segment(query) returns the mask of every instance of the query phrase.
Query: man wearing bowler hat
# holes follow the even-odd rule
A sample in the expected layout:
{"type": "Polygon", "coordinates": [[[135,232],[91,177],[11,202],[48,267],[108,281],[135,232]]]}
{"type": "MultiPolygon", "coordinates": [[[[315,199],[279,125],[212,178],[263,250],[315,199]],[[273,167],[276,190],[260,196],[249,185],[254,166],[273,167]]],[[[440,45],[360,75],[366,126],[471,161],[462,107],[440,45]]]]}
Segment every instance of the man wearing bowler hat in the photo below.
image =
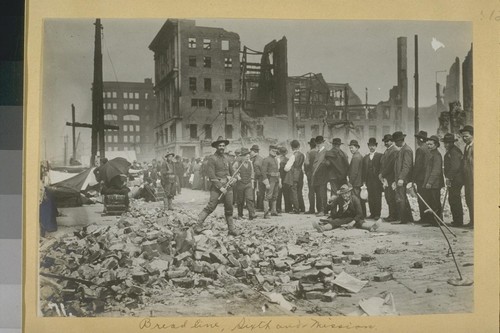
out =
{"type": "Polygon", "coordinates": [[[446,150],[444,157],[444,167],[445,185],[448,189],[449,193],[448,196],[448,200],[453,219],[450,225],[457,227],[463,227],[463,209],[461,196],[461,192],[463,185],[463,176],[462,165],[463,155],[460,149],[454,144],[458,139],[455,138],[454,134],[446,133],[441,141],[442,141],[446,150]]]}
{"type": "Polygon", "coordinates": [[[473,183],[474,185],[473,172],[473,126],[467,125],[458,131],[461,133],[462,139],[466,145],[464,151],[462,163],[464,180],[465,194],[466,203],[469,210],[470,222],[468,226],[473,229],[474,225],[474,220],[473,183]]]}
{"type": "Polygon", "coordinates": [[[368,194],[368,204],[370,212],[369,218],[377,220],[380,219],[382,199],[382,193],[383,189],[381,181],[378,177],[380,170],[382,154],[376,151],[377,146],[378,144],[375,138],[369,138],[368,144],[369,152],[363,158],[362,179],[363,183],[367,188],[368,194]]]}
{"type": "MultiPolygon", "coordinates": [[[[440,146],[439,139],[436,135],[431,135],[426,142],[430,153],[424,181],[424,186],[428,193],[428,198],[427,203],[430,207],[441,219],[443,218],[440,197],[440,191],[444,184],[442,166],[443,168],[441,153],[436,149],[440,146]]],[[[432,223],[434,226],[438,223],[432,214],[432,223]]]]}
{"type": "MultiPolygon", "coordinates": [[[[427,192],[424,186],[424,180],[429,157],[430,155],[429,150],[426,143],[428,137],[426,136],[428,135],[426,131],[419,131],[415,136],[417,139],[418,148],[416,149],[415,156],[415,161],[413,171],[413,183],[417,186],[417,190],[423,200],[427,201],[427,192]]],[[[427,221],[428,214],[424,214],[427,208],[419,197],[418,202],[420,217],[420,223],[430,223],[434,220],[427,221]]]]}
{"type": "MultiPolygon", "coordinates": [[[[360,146],[357,140],[351,140],[349,144],[349,149],[352,155],[351,161],[349,167],[349,183],[353,186],[352,194],[358,198],[362,203],[360,195],[362,183],[362,166],[363,158],[359,151],[360,146]]],[[[363,213],[363,217],[367,216],[366,215],[366,207],[363,202],[361,205],[363,213]]]]}
{"type": "Polygon", "coordinates": [[[383,220],[386,222],[393,222],[397,220],[397,210],[396,206],[395,193],[392,187],[392,183],[394,182],[394,166],[397,153],[397,148],[394,144],[393,139],[391,134],[386,134],[383,138],[384,146],[385,144],[386,149],[381,159],[381,166],[380,171],[379,178],[383,185],[385,197],[389,210],[389,216],[383,220]]]}
{"type": "Polygon", "coordinates": [[[276,202],[278,194],[279,188],[282,186],[280,176],[279,169],[279,165],[277,157],[278,147],[274,145],[269,145],[269,156],[264,159],[262,163],[262,169],[263,182],[266,189],[264,201],[264,218],[268,218],[269,212],[273,216],[279,216],[276,210],[276,202]]]}
{"type": "Polygon", "coordinates": [[[406,135],[399,131],[393,133],[392,137],[395,144],[399,149],[396,156],[394,168],[394,173],[395,177],[393,185],[395,191],[397,207],[400,220],[399,224],[405,224],[413,221],[411,209],[406,193],[406,185],[411,181],[413,165],[413,152],[409,146],[404,142],[406,135]]]}
{"type": "Polygon", "coordinates": [[[254,170],[252,162],[250,160],[250,152],[248,148],[241,148],[239,157],[238,157],[233,165],[233,170],[239,170],[236,176],[237,181],[235,187],[235,192],[237,192],[237,200],[238,218],[243,218],[243,210],[245,202],[249,213],[249,219],[252,220],[256,217],[254,206],[254,197],[253,193],[254,187],[254,170]]]}
{"type": "Polygon", "coordinates": [[[312,180],[313,166],[318,152],[316,146],[315,138],[311,138],[309,142],[310,150],[306,154],[304,162],[304,170],[307,178],[308,186],[309,209],[306,214],[316,214],[315,207],[317,210],[319,204],[316,198],[316,194],[312,185],[312,180]]]}
{"type": "Polygon", "coordinates": [[[327,215],[328,210],[327,205],[327,183],[329,179],[329,174],[327,166],[325,162],[325,157],[326,149],[324,144],[325,140],[324,140],[323,136],[317,136],[315,140],[318,150],[313,166],[312,177],[312,185],[316,196],[318,211],[317,216],[323,216],[327,215]]]}
{"type": "Polygon", "coordinates": [[[239,234],[235,228],[233,220],[233,191],[232,186],[235,179],[230,177],[233,175],[233,167],[227,158],[224,153],[226,146],[230,143],[219,135],[218,139],[211,144],[216,150],[214,154],[208,157],[207,164],[207,175],[211,183],[210,190],[210,198],[208,204],[199,214],[197,224],[193,230],[197,233],[201,233],[204,227],[203,224],[205,220],[216,208],[219,202],[219,198],[222,194],[221,200],[224,204],[224,212],[225,218],[228,228],[228,234],[235,236],[239,234]]]}
{"type": "Polygon", "coordinates": [[[265,192],[265,187],[262,181],[263,180],[262,175],[262,169],[261,171],[263,159],[259,154],[259,150],[260,150],[259,146],[255,144],[250,149],[250,159],[253,165],[255,178],[254,189],[256,192],[255,199],[256,209],[263,210],[263,204],[265,192]]]}
{"type": "Polygon", "coordinates": [[[298,214],[299,213],[305,211],[304,202],[302,193],[303,183],[303,173],[302,169],[305,159],[304,154],[300,152],[300,144],[298,140],[292,140],[290,144],[292,151],[292,153],[285,166],[284,170],[286,174],[284,182],[290,189],[290,198],[292,206],[292,213],[298,214]]]}

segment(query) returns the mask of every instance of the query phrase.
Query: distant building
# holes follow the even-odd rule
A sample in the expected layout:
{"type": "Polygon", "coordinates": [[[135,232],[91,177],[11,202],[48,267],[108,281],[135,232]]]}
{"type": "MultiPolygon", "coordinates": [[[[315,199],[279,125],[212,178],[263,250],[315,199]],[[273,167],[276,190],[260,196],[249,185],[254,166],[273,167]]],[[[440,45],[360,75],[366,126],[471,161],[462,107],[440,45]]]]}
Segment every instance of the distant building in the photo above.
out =
{"type": "Polygon", "coordinates": [[[117,131],[106,131],[105,136],[105,146],[107,151],[135,151],[138,161],[146,161],[154,158],[154,136],[153,132],[154,118],[154,113],[156,102],[154,95],[152,80],[148,78],[141,82],[103,82],[103,105],[105,122],[112,125],[117,125],[120,129],[117,131]]]}
{"type": "Polygon", "coordinates": [[[196,25],[194,20],[186,20],[168,19],[148,47],[154,52],[155,70],[155,92],[157,103],[154,131],[155,139],[155,150],[158,157],[170,151],[188,158],[205,155],[214,152],[209,143],[220,135],[230,140],[240,139],[241,120],[239,103],[240,97],[240,39],[237,33],[227,31],[221,28],[201,27],[196,25]]]}

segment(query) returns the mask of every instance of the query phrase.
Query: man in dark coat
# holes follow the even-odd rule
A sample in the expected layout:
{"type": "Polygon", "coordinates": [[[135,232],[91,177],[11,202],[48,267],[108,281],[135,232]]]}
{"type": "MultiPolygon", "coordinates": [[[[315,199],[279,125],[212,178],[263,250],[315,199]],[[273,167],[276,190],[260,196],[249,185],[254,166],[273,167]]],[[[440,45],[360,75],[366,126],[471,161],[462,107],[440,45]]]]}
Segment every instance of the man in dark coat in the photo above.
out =
{"type": "Polygon", "coordinates": [[[254,168],[255,178],[255,182],[254,187],[256,191],[256,199],[255,197],[256,209],[263,210],[263,204],[265,193],[265,187],[263,183],[262,170],[261,171],[263,159],[259,154],[260,149],[258,145],[253,145],[250,150],[250,159],[252,162],[254,168]]]}
{"type": "Polygon", "coordinates": [[[381,159],[381,166],[380,171],[379,178],[383,185],[385,197],[389,210],[389,216],[383,220],[386,222],[393,222],[397,220],[397,210],[396,206],[395,193],[392,184],[395,178],[394,173],[394,166],[397,153],[397,148],[394,144],[391,134],[386,134],[383,138],[384,146],[385,144],[386,149],[381,159]]]}
{"type": "Polygon", "coordinates": [[[184,185],[183,186],[184,166],[181,156],[177,155],[175,158],[174,167],[176,179],[176,185],[177,193],[181,195],[181,189],[184,185]]]}
{"type": "Polygon", "coordinates": [[[329,174],[329,181],[331,189],[331,196],[335,196],[338,190],[342,185],[347,183],[347,178],[349,171],[350,166],[349,164],[347,155],[340,148],[342,143],[340,138],[334,138],[332,141],[332,148],[325,153],[325,157],[328,170],[329,174]]]}
{"type": "MultiPolygon", "coordinates": [[[[427,131],[419,131],[415,136],[417,139],[418,148],[416,150],[415,157],[415,161],[413,171],[413,183],[417,186],[417,190],[423,200],[427,201],[427,192],[424,186],[424,180],[429,157],[429,150],[426,143],[427,139],[427,131]]],[[[420,217],[420,223],[430,223],[434,220],[427,221],[426,218],[430,216],[424,212],[428,209],[423,202],[419,197],[418,201],[420,217]]]]}
{"type": "Polygon", "coordinates": [[[448,189],[448,200],[453,219],[451,223],[452,226],[459,227],[463,226],[463,209],[461,196],[461,192],[463,185],[463,178],[462,163],[463,155],[460,149],[454,144],[457,140],[453,134],[447,133],[441,141],[443,142],[446,150],[444,157],[444,167],[445,185],[448,189]]]}
{"type": "Polygon", "coordinates": [[[363,184],[367,187],[368,195],[368,204],[370,212],[370,216],[367,218],[378,220],[380,217],[381,212],[382,196],[383,187],[379,178],[382,154],[376,151],[377,146],[378,144],[375,138],[370,138],[368,142],[369,153],[363,157],[362,178],[363,184]]]}
{"type": "Polygon", "coordinates": [[[316,145],[315,138],[311,138],[309,143],[310,149],[306,154],[304,162],[304,170],[307,178],[308,186],[309,209],[306,214],[316,214],[315,207],[319,211],[318,201],[316,199],[316,194],[312,185],[312,179],[313,167],[317,154],[317,150],[316,145]]]}
{"type": "MultiPolygon", "coordinates": [[[[351,161],[349,167],[349,182],[353,188],[352,192],[353,192],[354,197],[355,195],[362,203],[360,195],[362,183],[362,166],[363,158],[359,151],[360,146],[357,140],[351,140],[349,144],[349,148],[352,155],[351,161]]],[[[361,205],[363,213],[363,217],[367,216],[366,215],[366,207],[364,203],[361,205]]]]}
{"type": "Polygon", "coordinates": [[[210,192],[210,198],[208,204],[199,214],[197,224],[193,230],[197,233],[201,233],[204,228],[203,224],[205,220],[216,208],[220,200],[224,203],[224,212],[225,218],[228,228],[228,234],[235,236],[240,234],[235,228],[233,220],[233,191],[232,186],[235,180],[232,176],[233,174],[233,168],[224,154],[225,148],[230,142],[220,137],[211,144],[217,150],[214,154],[208,157],[207,162],[207,175],[211,183],[210,192]]]}
{"type": "Polygon", "coordinates": [[[281,183],[282,185],[278,192],[277,203],[277,212],[280,213],[282,212],[282,202],[284,202],[285,209],[283,210],[287,213],[292,212],[291,195],[291,185],[285,183],[284,181],[286,177],[287,173],[285,170],[285,166],[288,161],[287,155],[288,151],[286,147],[280,146],[278,149],[278,153],[277,158],[279,162],[279,168],[281,183]]]}
{"type": "Polygon", "coordinates": [[[292,153],[287,163],[284,168],[284,171],[287,173],[284,182],[291,190],[290,196],[292,207],[292,213],[298,214],[305,211],[304,202],[302,194],[303,182],[303,172],[302,167],[304,163],[305,158],[304,154],[300,152],[300,144],[297,140],[293,140],[290,145],[291,145],[292,153]]]}
{"type": "Polygon", "coordinates": [[[474,183],[473,174],[473,127],[467,124],[460,132],[463,140],[466,145],[464,150],[463,159],[463,172],[465,191],[465,196],[467,207],[468,205],[470,220],[469,227],[472,228],[474,227],[474,211],[473,188],[474,183]]]}
{"type": "MultiPolygon", "coordinates": [[[[440,189],[444,186],[442,157],[437,148],[439,147],[439,138],[433,134],[432,136],[428,138],[426,142],[429,149],[430,156],[429,157],[428,164],[424,181],[424,186],[428,193],[428,204],[433,211],[442,219],[442,208],[440,198],[440,189]]],[[[437,224],[436,220],[433,224],[437,224]]]]}
{"type": "Polygon", "coordinates": [[[165,193],[164,204],[164,208],[168,210],[173,210],[172,203],[174,197],[176,193],[176,186],[175,163],[173,160],[174,152],[168,152],[164,157],[164,161],[161,165],[160,168],[161,184],[163,188],[165,193]]]}
{"type": "Polygon", "coordinates": [[[329,177],[328,166],[325,160],[325,155],[326,151],[324,143],[325,141],[323,136],[317,136],[315,140],[316,144],[317,144],[318,152],[314,161],[312,175],[312,184],[318,203],[318,211],[317,216],[323,216],[327,215],[328,210],[327,205],[327,182],[329,181],[329,177]]]}
{"type": "Polygon", "coordinates": [[[398,206],[398,213],[400,220],[399,224],[405,224],[408,222],[413,222],[412,214],[407,195],[406,194],[406,185],[412,181],[413,157],[413,152],[409,146],[403,141],[406,135],[399,131],[392,134],[392,136],[396,146],[399,148],[396,158],[394,167],[395,177],[393,188],[395,189],[397,208],[398,206]]]}
{"type": "Polygon", "coordinates": [[[343,225],[347,225],[372,231],[376,230],[378,226],[376,223],[368,223],[363,220],[363,215],[360,200],[352,192],[352,186],[349,184],[343,184],[336,194],[337,194],[329,204],[330,208],[330,216],[326,219],[321,219],[319,223],[315,221],[312,223],[314,228],[319,232],[323,232],[337,228],[343,225]]]}

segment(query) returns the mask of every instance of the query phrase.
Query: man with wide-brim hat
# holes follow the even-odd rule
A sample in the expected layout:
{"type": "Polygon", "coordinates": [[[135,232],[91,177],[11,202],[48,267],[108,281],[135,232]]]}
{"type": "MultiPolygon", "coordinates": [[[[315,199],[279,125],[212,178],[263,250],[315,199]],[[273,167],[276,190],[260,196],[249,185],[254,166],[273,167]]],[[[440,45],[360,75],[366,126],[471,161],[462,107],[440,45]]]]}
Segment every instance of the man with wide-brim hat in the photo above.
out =
{"type": "Polygon", "coordinates": [[[361,207],[363,212],[363,217],[367,216],[366,215],[366,207],[364,201],[363,203],[360,196],[361,190],[361,186],[363,185],[362,178],[362,168],[363,156],[359,152],[360,145],[359,145],[358,141],[353,139],[349,143],[349,149],[352,155],[351,161],[349,165],[349,171],[348,175],[350,184],[353,188],[353,195],[357,197],[361,203],[361,207]]]}
{"type": "MultiPolygon", "coordinates": [[[[417,139],[417,144],[418,146],[415,153],[415,160],[413,170],[413,183],[417,186],[417,190],[423,200],[428,201],[427,192],[424,187],[424,180],[429,157],[430,156],[426,141],[428,137],[428,132],[421,130],[415,136],[417,139]]],[[[418,197],[418,202],[420,219],[419,223],[423,223],[428,224],[433,221],[432,217],[425,213],[427,208],[423,201],[418,197]],[[428,220],[430,216],[431,220],[428,220]]]]}
{"type": "Polygon", "coordinates": [[[255,175],[254,188],[254,194],[255,206],[256,210],[263,211],[263,204],[265,193],[265,186],[262,181],[263,180],[262,173],[262,166],[263,158],[259,155],[260,147],[255,143],[250,149],[250,159],[253,165],[255,175]]]}
{"type": "MultiPolygon", "coordinates": [[[[327,171],[327,181],[330,185],[331,192],[331,196],[335,196],[337,191],[342,185],[347,183],[347,179],[349,172],[349,163],[347,154],[340,148],[342,142],[340,138],[332,138],[332,148],[325,152],[325,167],[327,171]]],[[[328,213],[328,207],[329,206],[325,205],[325,215],[329,214],[328,213]]]]}
{"type": "Polygon", "coordinates": [[[330,210],[330,216],[326,219],[322,219],[318,222],[314,221],[312,226],[319,232],[328,231],[339,227],[343,225],[347,225],[350,227],[355,227],[373,231],[377,229],[378,225],[374,222],[368,223],[363,220],[363,214],[360,201],[352,192],[353,187],[349,184],[343,184],[337,192],[337,196],[333,198],[331,202],[329,202],[330,210]]]}
{"type": "Polygon", "coordinates": [[[315,214],[318,207],[318,199],[312,185],[312,179],[313,167],[318,151],[316,143],[315,138],[311,138],[309,142],[310,150],[306,152],[304,163],[304,170],[307,180],[308,189],[309,209],[306,213],[309,214],[315,214]]]}
{"type": "Polygon", "coordinates": [[[463,172],[466,204],[467,204],[469,210],[470,222],[468,226],[473,229],[474,225],[474,219],[473,186],[474,182],[473,177],[473,137],[474,131],[472,126],[468,125],[459,130],[461,135],[462,139],[465,144],[464,152],[463,157],[463,172]]]}
{"type": "MultiPolygon", "coordinates": [[[[436,135],[432,135],[427,139],[426,143],[429,149],[430,154],[426,171],[424,182],[424,187],[427,192],[427,203],[437,216],[438,215],[442,221],[442,208],[440,198],[440,191],[444,184],[442,167],[443,165],[442,156],[438,149],[439,145],[439,139],[436,135]]],[[[431,225],[437,225],[438,223],[435,219],[434,215],[431,212],[432,218],[427,219],[432,221],[431,225]]]]}
{"type": "Polygon", "coordinates": [[[240,155],[233,164],[233,170],[239,170],[235,176],[237,180],[235,187],[235,190],[237,201],[238,218],[244,218],[243,211],[245,203],[249,214],[249,219],[253,220],[256,216],[254,204],[254,184],[255,174],[253,164],[250,158],[250,149],[243,147],[240,151],[240,155]]]}
{"type": "MultiPolygon", "coordinates": [[[[370,212],[370,216],[368,218],[376,220],[380,218],[382,201],[382,195],[383,189],[381,181],[378,177],[380,170],[382,154],[376,151],[378,144],[376,138],[372,137],[368,141],[367,145],[370,152],[363,157],[362,178],[363,185],[366,186],[368,194],[368,204],[370,212]]],[[[365,205],[362,200],[362,205],[365,205]]]]}
{"type": "Polygon", "coordinates": [[[393,222],[398,219],[397,208],[395,197],[395,192],[392,186],[395,178],[394,173],[394,166],[397,153],[397,148],[394,144],[394,142],[391,134],[385,134],[382,140],[386,148],[381,159],[381,164],[379,178],[383,185],[385,197],[389,210],[389,215],[383,220],[386,222],[393,222]]]}
{"type": "Polygon", "coordinates": [[[210,198],[208,204],[199,214],[197,223],[194,229],[195,233],[201,233],[204,228],[204,221],[216,208],[220,200],[224,203],[224,212],[225,218],[228,228],[228,234],[235,236],[239,234],[234,225],[233,218],[233,191],[232,186],[235,180],[232,176],[233,174],[233,167],[224,153],[229,141],[219,136],[217,140],[212,143],[212,147],[216,148],[216,152],[208,157],[207,161],[206,170],[207,175],[211,183],[210,190],[210,198]]]}
{"type": "Polygon", "coordinates": [[[406,185],[412,180],[413,158],[413,151],[405,142],[406,133],[405,135],[400,131],[396,131],[392,135],[395,144],[399,149],[396,156],[395,165],[395,179],[393,185],[395,192],[399,218],[400,220],[398,224],[405,224],[409,222],[413,222],[413,219],[411,209],[408,198],[406,194],[406,185]]]}
{"type": "Polygon", "coordinates": [[[282,186],[281,181],[279,170],[279,163],[277,157],[278,147],[275,145],[269,145],[269,156],[263,159],[262,165],[262,169],[263,182],[266,188],[264,202],[263,201],[264,209],[264,218],[268,218],[268,215],[274,216],[278,216],[276,208],[276,202],[278,195],[279,188],[282,186]]]}
{"type": "Polygon", "coordinates": [[[175,154],[172,152],[167,152],[164,156],[164,160],[160,168],[161,183],[165,193],[164,202],[164,208],[168,210],[173,210],[172,201],[175,196],[176,192],[176,181],[175,168],[173,158],[175,154]]]}
{"type": "Polygon", "coordinates": [[[462,165],[463,155],[460,149],[454,143],[459,140],[456,139],[454,134],[446,133],[441,140],[446,150],[443,161],[444,167],[445,186],[448,188],[448,200],[453,220],[451,223],[452,226],[459,227],[463,227],[463,207],[461,197],[461,191],[464,183],[463,178],[462,165]]]}

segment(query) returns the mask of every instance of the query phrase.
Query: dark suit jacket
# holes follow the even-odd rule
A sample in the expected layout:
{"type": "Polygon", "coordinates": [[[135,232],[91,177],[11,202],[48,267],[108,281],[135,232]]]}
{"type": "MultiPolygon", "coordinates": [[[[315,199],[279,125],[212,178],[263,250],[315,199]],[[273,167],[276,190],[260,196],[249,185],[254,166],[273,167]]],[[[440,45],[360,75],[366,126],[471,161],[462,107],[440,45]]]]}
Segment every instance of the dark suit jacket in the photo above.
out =
{"type": "Polygon", "coordinates": [[[362,185],[362,166],[363,158],[359,151],[358,151],[353,154],[350,164],[349,169],[349,180],[350,184],[354,187],[361,187],[362,185]]]}
{"type": "Polygon", "coordinates": [[[435,150],[430,150],[430,155],[427,168],[426,169],[426,173],[424,181],[424,186],[431,185],[430,189],[441,189],[444,185],[442,166],[442,158],[441,154],[437,149],[433,149],[435,150]]]}
{"type": "Polygon", "coordinates": [[[415,161],[413,171],[413,181],[417,184],[422,184],[424,181],[427,163],[428,163],[429,155],[429,150],[425,144],[416,149],[415,157],[415,161]]]}
{"type": "Polygon", "coordinates": [[[395,162],[394,170],[395,174],[395,181],[402,180],[406,183],[412,181],[413,157],[413,152],[410,147],[405,143],[400,149],[397,154],[395,162]]]}
{"type": "Polygon", "coordinates": [[[262,168],[263,158],[259,155],[257,155],[252,158],[251,159],[254,169],[255,180],[258,181],[262,181],[263,177],[262,172],[262,168]]]}
{"type": "Polygon", "coordinates": [[[328,171],[328,181],[330,179],[343,181],[347,178],[349,171],[349,164],[348,159],[345,153],[337,147],[333,147],[333,148],[325,152],[325,156],[326,164],[328,171]]]}
{"type": "Polygon", "coordinates": [[[383,179],[384,178],[388,180],[389,186],[390,186],[392,182],[394,182],[395,177],[394,173],[394,169],[396,156],[398,151],[396,146],[394,145],[393,145],[385,151],[381,159],[381,168],[380,173],[383,179]]]}
{"type": "Polygon", "coordinates": [[[308,178],[308,179],[312,177],[313,169],[314,162],[316,158],[318,152],[316,148],[313,149],[307,152],[306,157],[304,163],[304,169],[305,173],[308,178]]]}
{"type": "Polygon", "coordinates": [[[338,196],[331,204],[332,209],[331,212],[331,218],[336,219],[342,219],[355,220],[357,223],[363,219],[363,214],[360,201],[355,195],[351,195],[351,200],[346,210],[343,209],[344,204],[345,202],[342,196],[338,196]]]}
{"type": "Polygon", "coordinates": [[[382,184],[379,179],[378,176],[380,173],[381,162],[382,154],[376,151],[372,160],[370,160],[370,155],[368,154],[363,157],[362,178],[363,183],[367,183],[366,184],[368,188],[378,187],[382,187],[382,184]]]}
{"type": "Polygon", "coordinates": [[[325,183],[329,180],[328,177],[328,171],[325,163],[325,157],[326,149],[321,150],[323,151],[318,151],[316,158],[313,165],[312,180],[313,187],[314,186],[315,186],[325,183]]]}
{"type": "Polygon", "coordinates": [[[460,186],[463,185],[463,176],[462,163],[463,155],[461,151],[457,146],[453,145],[444,155],[444,173],[445,177],[451,181],[452,185],[460,186]]]}
{"type": "Polygon", "coordinates": [[[464,181],[468,184],[472,184],[473,180],[473,145],[468,145],[470,146],[466,146],[464,151],[463,158],[463,167],[464,181]]]}

